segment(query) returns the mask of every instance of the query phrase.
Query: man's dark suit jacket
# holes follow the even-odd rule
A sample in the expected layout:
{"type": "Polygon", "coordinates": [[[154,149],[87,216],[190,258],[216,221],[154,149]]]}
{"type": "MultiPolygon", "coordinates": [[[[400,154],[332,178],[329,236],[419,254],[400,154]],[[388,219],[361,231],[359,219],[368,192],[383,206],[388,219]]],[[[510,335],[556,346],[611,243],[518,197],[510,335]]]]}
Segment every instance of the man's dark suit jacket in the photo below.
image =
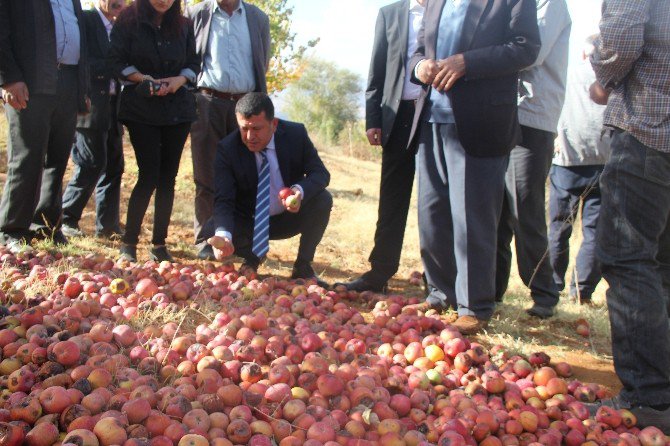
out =
{"type": "MultiPolygon", "coordinates": [[[[515,146],[520,135],[517,112],[518,71],[532,64],[539,53],[540,39],[537,21],[535,0],[470,0],[463,27],[459,47],[456,52],[464,54],[466,70],[465,76],[457,81],[448,93],[453,110],[460,142],[468,154],[482,157],[506,155],[515,146]]],[[[426,0],[423,26],[418,36],[418,49],[412,57],[410,66],[414,69],[419,61],[426,58],[436,59],[436,47],[440,16],[446,0],[426,0]]],[[[420,121],[425,118],[424,108],[430,90],[426,85],[418,101],[410,141],[415,135],[420,121]]],[[[420,83],[414,76],[413,81],[420,83]]]]}
{"type": "MultiPolygon", "coordinates": [[[[30,94],[56,94],[58,85],[58,70],[54,16],[49,0],[0,0],[0,86],[21,81],[26,83],[30,94]]],[[[85,99],[88,93],[89,83],[87,55],[86,34],[82,18],[83,14],[79,0],[72,0],[78,21],[81,36],[80,49],[78,97],[78,110],[82,113],[87,111],[85,99]]]]}
{"type": "MultiPolygon", "coordinates": [[[[271,54],[269,24],[269,18],[259,8],[246,2],[243,2],[246,13],[248,27],[250,35],[253,67],[256,92],[267,92],[266,75],[271,54]]],[[[193,23],[196,42],[196,51],[203,63],[207,49],[212,15],[217,5],[216,0],[206,0],[188,8],[185,14],[193,23]]]]}
{"type": "Polygon", "coordinates": [[[366,129],[375,128],[381,128],[382,132],[381,145],[386,146],[394,123],[402,95],[407,59],[407,43],[409,28],[409,0],[401,1],[382,7],[379,12],[375,29],[375,35],[366,93],[366,129]]]}
{"type": "MultiPolygon", "coordinates": [[[[78,116],[77,128],[89,128],[107,131],[111,120],[110,99],[110,81],[113,75],[111,66],[107,61],[110,43],[106,28],[97,10],[83,10],[83,21],[86,33],[88,50],[88,56],[91,84],[90,92],[91,108],[90,113],[78,116]]],[[[117,93],[121,92],[117,82],[117,93]]]]}
{"type": "MultiPolygon", "coordinates": [[[[255,211],[258,177],[258,173],[255,155],[242,142],[239,130],[236,130],[218,143],[215,165],[215,197],[214,218],[217,231],[227,231],[234,235],[234,223],[236,219],[249,220],[253,221],[255,211]]],[[[304,194],[303,201],[308,201],[329,184],[330,176],[308,135],[304,125],[280,119],[274,136],[278,163],[285,186],[299,185],[303,188],[304,194]]]]}

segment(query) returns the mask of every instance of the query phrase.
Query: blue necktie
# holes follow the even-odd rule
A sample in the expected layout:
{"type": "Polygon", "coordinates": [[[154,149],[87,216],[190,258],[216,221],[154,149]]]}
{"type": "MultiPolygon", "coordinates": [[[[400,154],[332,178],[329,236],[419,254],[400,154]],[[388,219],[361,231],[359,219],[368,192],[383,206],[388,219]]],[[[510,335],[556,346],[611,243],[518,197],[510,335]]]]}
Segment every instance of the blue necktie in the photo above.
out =
{"type": "Polygon", "coordinates": [[[261,167],[258,177],[258,183],[255,212],[252,253],[260,259],[269,251],[269,229],[270,207],[270,171],[267,156],[264,149],[261,153],[262,159],[261,167]]]}

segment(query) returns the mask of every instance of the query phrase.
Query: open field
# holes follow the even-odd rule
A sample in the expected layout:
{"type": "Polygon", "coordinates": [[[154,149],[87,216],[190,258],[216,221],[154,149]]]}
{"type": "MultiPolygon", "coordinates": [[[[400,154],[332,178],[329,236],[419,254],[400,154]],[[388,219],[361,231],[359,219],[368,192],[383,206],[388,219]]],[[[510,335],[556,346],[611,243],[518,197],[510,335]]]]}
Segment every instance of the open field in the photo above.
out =
{"type": "MultiPolygon", "coordinates": [[[[513,350],[526,354],[542,349],[558,360],[564,360],[572,364],[579,379],[608,385],[616,390],[620,385],[612,371],[609,326],[606,308],[604,304],[604,283],[600,286],[595,296],[596,307],[580,306],[563,299],[559,306],[557,316],[547,321],[528,318],[523,310],[530,305],[529,293],[513,269],[506,301],[498,307],[488,331],[478,338],[487,345],[502,344],[513,350]],[[587,319],[591,327],[591,336],[585,339],[576,333],[574,322],[579,318],[587,319]]],[[[367,257],[371,248],[376,220],[379,174],[378,162],[360,160],[345,156],[346,149],[320,147],[323,158],[332,175],[330,190],[333,194],[335,202],[330,224],[315,260],[315,269],[328,282],[345,280],[363,272],[368,268],[367,257]]],[[[192,245],[192,200],[194,188],[188,145],[184,152],[177,183],[175,204],[168,242],[174,255],[182,262],[194,262],[195,251],[192,245]]],[[[412,271],[421,269],[418,247],[416,208],[413,203],[406,231],[400,269],[391,285],[392,293],[421,296],[422,289],[408,285],[407,279],[412,271]]],[[[297,245],[297,239],[271,242],[269,260],[258,272],[263,275],[289,276],[297,245]]],[[[98,252],[115,259],[118,252],[118,242],[110,242],[86,237],[71,240],[71,244],[63,250],[67,254],[98,252]]],[[[131,146],[126,145],[126,171],[124,175],[122,211],[134,183],[137,171],[131,146]]],[[[141,259],[147,259],[153,211],[149,207],[138,253],[141,259]]],[[[93,233],[94,209],[91,202],[83,216],[81,225],[85,232],[93,233]]],[[[0,159],[5,160],[4,145],[6,126],[3,116],[0,120],[0,159]]],[[[577,236],[573,236],[573,244],[578,243],[577,236]]]]}

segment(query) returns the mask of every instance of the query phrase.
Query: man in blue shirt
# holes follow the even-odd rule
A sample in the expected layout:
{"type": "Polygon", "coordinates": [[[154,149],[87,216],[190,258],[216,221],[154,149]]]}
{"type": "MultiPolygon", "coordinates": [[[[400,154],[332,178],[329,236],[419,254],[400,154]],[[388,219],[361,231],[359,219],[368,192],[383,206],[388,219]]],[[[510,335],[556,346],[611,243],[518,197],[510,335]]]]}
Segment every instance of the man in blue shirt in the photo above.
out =
{"type": "Polygon", "coordinates": [[[199,258],[213,260],[214,256],[211,246],[205,241],[213,235],[215,230],[212,218],[214,202],[214,162],[217,143],[238,128],[234,110],[237,101],[248,92],[267,92],[266,77],[270,56],[269,18],[259,8],[240,0],[206,0],[189,8],[186,15],[193,20],[197,51],[202,60],[201,71],[197,82],[198,90],[196,97],[198,109],[198,119],[193,125],[191,131],[191,145],[194,179],[196,187],[194,229],[199,258]]]}
{"type": "Polygon", "coordinates": [[[77,113],[87,112],[88,74],[85,33],[83,27],[80,0],[51,0],[47,2],[36,0],[14,1],[0,0],[0,85],[9,127],[8,162],[7,177],[0,206],[0,233],[3,243],[13,251],[28,249],[33,236],[52,239],[57,244],[68,243],[59,228],[61,221],[61,194],[63,177],[74,138],[77,113]]]}
{"type": "Polygon", "coordinates": [[[428,3],[424,16],[424,26],[418,36],[418,48],[412,59],[413,80],[425,86],[417,103],[411,138],[418,137],[417,171],[419,192],[418,201],[421,252],[429,291],[425,306],[439,310],[454,306],[459,314],[454,326],[466,335],[485,328],[494,310],[496,233],[502,206],[505,173],[509,152],[518,140],[517,95],[518,72],[536,59],[540,46],[535,1],[437,0],[428,3]]]}

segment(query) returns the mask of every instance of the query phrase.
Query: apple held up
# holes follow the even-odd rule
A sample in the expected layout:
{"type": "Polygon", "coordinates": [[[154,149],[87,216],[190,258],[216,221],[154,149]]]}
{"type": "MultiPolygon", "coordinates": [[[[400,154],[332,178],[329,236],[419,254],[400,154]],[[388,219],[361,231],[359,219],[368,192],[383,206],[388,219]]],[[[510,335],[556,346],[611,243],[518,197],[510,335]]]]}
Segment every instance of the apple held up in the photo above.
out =
{"type": "Polygon", "coordinates": [[[290,212],[298,212],[301,204],[302,198],[301,190],[285,187],[279,191],[278,196],[283,206],[290,212]]]}

